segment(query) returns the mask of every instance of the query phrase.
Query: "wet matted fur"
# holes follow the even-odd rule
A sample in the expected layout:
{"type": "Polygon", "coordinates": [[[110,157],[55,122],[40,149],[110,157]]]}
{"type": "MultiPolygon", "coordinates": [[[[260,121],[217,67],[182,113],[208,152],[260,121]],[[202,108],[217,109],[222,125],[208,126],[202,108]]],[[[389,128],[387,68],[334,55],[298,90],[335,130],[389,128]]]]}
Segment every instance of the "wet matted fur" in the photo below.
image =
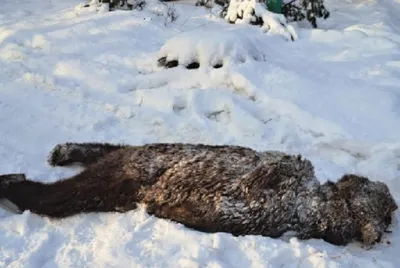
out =
{"type": "Polygon", "coordinates": [[[313,167],[310,161],[301,157],[274,151],[257,152],[249,148],[234,146],[215,146],[196,144],[151,144],[140,146],[117,145],[97,143],[67,143],[57,145],[49,155],[48,162],[54,166],[65,166],[75,163],[81,163],[85,168],[82,172],[72,177],[48,184],[27,180],[23,174],[11,174],[0,176],[0,198],[17,207],[20,211],[29,210],[35,213],[55,218],[66,217],[80,213],[116,211],[121,212],[132,210],[139,204],[144,204],[149,214],[181,223],[188,227],[205,232],[226,232],[236,235],[260,235],[272,237],[278,237],[288,231],[294,231],[300,239],[319,238],[336,245],[344,245],[354,240],[370,245],[378,241],[391,223],[393,214],[397,206],[386,185],[357,175],[345,175],[337,183],[329,182],[321,185],[315,177],[313,167]]]}

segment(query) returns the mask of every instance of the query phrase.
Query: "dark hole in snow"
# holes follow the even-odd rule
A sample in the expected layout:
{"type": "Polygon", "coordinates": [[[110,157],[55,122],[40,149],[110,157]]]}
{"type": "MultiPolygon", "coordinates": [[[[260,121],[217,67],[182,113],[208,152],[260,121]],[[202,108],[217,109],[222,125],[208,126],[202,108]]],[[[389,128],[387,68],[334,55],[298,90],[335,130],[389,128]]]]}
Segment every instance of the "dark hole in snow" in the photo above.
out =
{"type": "Polygon", "coordinates": [[[216,70],[217,69],[223,67],[223,64],[222,63],[218,63],[213,66],[216,70]]]}
{"type": "Polygon", "coordinates": [[[168,68],[172,68],[178,66],[178,60],[172,60],[167,62],[166,61],[165,67],[168,68]]]}
{"type": "Polygon", "coordinates": [[[160,57],[162,58],[158,59],[158,66],[165,66],[166,62],[166,57],[160,57]]]}
{"type": "Polygon", "coordinates": [[[190,63],[188,66],[187,64],[187,69],[198,69],[200,66],[198,62],[194,62],[190,63]]]}
{"type": "Polygon", "coordinates": [[[178,61],[176,60],[167,61],[167,58],[165,57],[160,57],[162,58],[158,59],[158,66],[159,66],[167,68],[172,68],[178,66],[178,61]]]}

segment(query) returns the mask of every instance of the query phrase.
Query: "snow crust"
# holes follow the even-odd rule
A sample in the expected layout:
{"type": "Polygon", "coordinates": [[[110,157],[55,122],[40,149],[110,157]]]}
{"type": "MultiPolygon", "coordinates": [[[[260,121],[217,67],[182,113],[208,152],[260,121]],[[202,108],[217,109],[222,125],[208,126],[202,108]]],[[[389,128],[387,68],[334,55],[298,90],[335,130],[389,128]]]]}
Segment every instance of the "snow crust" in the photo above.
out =
{"type": "MultiPolygon", "coordinates": [[[[51,168],[46,163],[47,152],[57,143],[69,141],[98,141],[137,144],[156,142],[194,142],[243,145],[259,150],[280,150],[291,153],[299,153],[313,161],[319,181],[336,180],[344,173],[353,172],[387,183],[396,200],[400,204],[400,63],[400,5],[399,1],[367,2],[327,1],[326,5],[332,12],[329,19],[320,23],[320,29],[297,28],[299,39],[291,43],[278,36],[263,34],[257,27],[246,25],[231,25],[191,3],[173,4],[180,15],[176,23],[166,23],[163,6],[151,5],[142,11],[88,12],[76,12],[77,0],[39,1],[3,0],[0,15],[0,173],[26,173],[28,177],[39,181],[50,182],[75,174],[79,168],[51,168]],[[202,68],[194,70],[183,68],[164,69],[157,66],[160,50],[188,60],[196,56],[207,62],[224,57],[232,60],[221,68],[202,68]],[[264,60],[253,60],[255,47],[264,60]],[[238,50],[252,60],[236,60],[239,54],[238,50]]],[[[234,237],[228,234],[205,234],[187,229],[178,224],[148,216],[142,209],[124,214],[98,214],[82,215],[58,221],[41,218],[28,212],[14,216],[0,209],[0,267],[364,267],[398,267],[400,247],[399,211],[396,212],[392,233],[384,236],[382,242],[368,251],[356,243],[341,248],[318,240],[301,241],[288,235],[278,239],[252,236],[234,237]]]]}

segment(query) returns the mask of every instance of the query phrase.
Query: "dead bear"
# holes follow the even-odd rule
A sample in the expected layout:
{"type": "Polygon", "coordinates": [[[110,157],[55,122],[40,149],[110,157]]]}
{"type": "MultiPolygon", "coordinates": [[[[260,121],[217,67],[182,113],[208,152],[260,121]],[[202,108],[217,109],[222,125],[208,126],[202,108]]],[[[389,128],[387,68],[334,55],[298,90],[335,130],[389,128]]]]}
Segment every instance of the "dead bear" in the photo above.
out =
{"type": "Polygon", "coordinates": [[[82,172],[70,178],[47,184],[26,179],[24,174],[10,174],[0,176],[0,197],[2,204],[20,211],[29,210],[37,214],[55,218],[68,217],[79,213],[100,212],[124,212],[135,209],[138,204],[143,204],[149,214],[181,223],[190,228],[205,232],[227,232],[236,236],[247,235],[259,235],[271,237],[278,237],[288,231],[294,231],[299,239],[320,238],[335,245],[345,245],[352,241],[359,241],[366,245],[371,245],[380,241],[382,235],[392,222],[392,215],[397,206],[387,186],[381,182],[372,181],[364,177],[349,174],[345,175],[336,183],[330,182],[321,185],[314,175],[313,166],[310,161],[301,157],[274,151],[259,152],[249,148],[227,145],[216,146],[197,144],[149,144],[141,146],[117,145],[102,143],[66,143],[57,145],[49,155],[48,161],[51,166],[66,166],[78,163],[86,167],[82,172]]]}

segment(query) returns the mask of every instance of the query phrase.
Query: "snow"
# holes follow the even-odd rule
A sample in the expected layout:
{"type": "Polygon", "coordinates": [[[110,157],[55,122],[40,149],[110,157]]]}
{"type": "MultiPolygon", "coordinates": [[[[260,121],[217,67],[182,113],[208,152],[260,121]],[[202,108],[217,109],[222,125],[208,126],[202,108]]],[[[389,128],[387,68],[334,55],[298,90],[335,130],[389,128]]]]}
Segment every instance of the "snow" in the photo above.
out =
{"type": "MultiPolygon", "coordinates": [[[[136,144],[155,142],[182,142],[243,145],[259,150],[279,150],[291,153],[299,153],[313,161],[319,181],[336,180],[344,173],[353,172],[387,183],[396,200],[400,202],[400,20],[400,2],[392,0],[379,1],[327,1],[326,7],[333,12],[328,20],[319,22],[320,29],[311,29],[307,26],[296,27],[299,39],[292,42],[278,36],[266,34],[258,27],[245,24],[229,24],[213,15],[212,11],[197,7],[192,2],[173,3],[179,16],[177,22],[169,23],[165,16],[166,6],[154,3],[149,5],[142,11],[87,12],[76,7],[81,0],[34,1],[20,0],[4,0],[0,12],[0,174],[25,172],[30,179],[49,182],[77,173],[78,168],[51,168],[46,163],[47,154],[55,144],[68,141],[100,141],[136,144]],[[192,71],[182,67],[164,69],[156,66],[160,52],[186,59],[196,57],[210,63],[214,57],[229,60],[222,68],[200,68],[192,71]],[[261,60],[253,60],[253,46],[263,56],[261,60]],[[240,53],[252,60],[236,60],[240,53]]],[[[153,218],[141,209],[124,214],[113,213],[82,215],[62,220],[51,220],[26,212],[21,215],[12,215],[0,209],[0,267],[366,267],[397,267],[400,262],[400,230],[397,210],[392,233],[385,236],[382,243],[367,251],[355,242],[343,248],[318,240],[301,241],[288,235],[278,239],[257,236],[235,237],[228,234],[203,234],[169,221],[153,218]]]]}

